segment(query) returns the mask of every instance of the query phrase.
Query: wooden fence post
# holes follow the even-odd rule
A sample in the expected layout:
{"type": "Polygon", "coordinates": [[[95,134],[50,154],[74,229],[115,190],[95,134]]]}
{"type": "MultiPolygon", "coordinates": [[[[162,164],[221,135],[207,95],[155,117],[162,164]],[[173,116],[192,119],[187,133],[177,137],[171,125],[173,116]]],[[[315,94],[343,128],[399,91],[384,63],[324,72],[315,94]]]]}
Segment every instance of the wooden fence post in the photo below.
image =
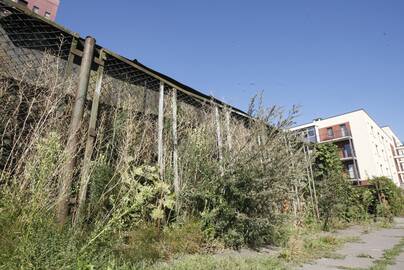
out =
{"type": "Polygon", "coordinates": [[[158,115],[158,162],[160,178],[163,179],[164,175],[164,169],[163,150],[163,146],[164,148],[163,141],[163,135],[164,115],[164,82],[160,82],[159,100],[158,115]]]}
{"type": "Polygon", "coordinates": [[[89,126],[88,130],[87,139],[83,164],[81,175],[79,192],[77,212],[74,221],[75,225],[82,217],[82,212],[84,208],[87,194],[89,180],[90,174],[90,164],[93,151],[94,144],[96,136],[96,123],[98,115],[98,109],[102,86],[102,82],[104,73],[104,68],[105,52],[101,50],[100,56],[102,63],[98,66],[96,86],[93,96],[89,126]]]}

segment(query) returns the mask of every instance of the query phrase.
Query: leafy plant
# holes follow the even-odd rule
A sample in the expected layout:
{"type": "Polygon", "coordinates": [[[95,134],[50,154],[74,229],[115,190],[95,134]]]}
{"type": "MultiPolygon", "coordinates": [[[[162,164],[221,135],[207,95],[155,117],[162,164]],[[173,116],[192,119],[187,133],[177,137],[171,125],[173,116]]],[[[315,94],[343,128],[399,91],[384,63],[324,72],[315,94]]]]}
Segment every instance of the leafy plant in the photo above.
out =
{"type": "Polygon", "coordinates": [[[333,217],[341,215],[345,211],[347,203],[349,199],[350,184],[344,177],[342,164],[338,155],[338,149],[336,145],[330,143],[316,144],[315,153],[315,165],[314,167],[316,184],[319,197],[319,206],[320,214],[323,220],[323,229],[328,230],[333,217]]]}

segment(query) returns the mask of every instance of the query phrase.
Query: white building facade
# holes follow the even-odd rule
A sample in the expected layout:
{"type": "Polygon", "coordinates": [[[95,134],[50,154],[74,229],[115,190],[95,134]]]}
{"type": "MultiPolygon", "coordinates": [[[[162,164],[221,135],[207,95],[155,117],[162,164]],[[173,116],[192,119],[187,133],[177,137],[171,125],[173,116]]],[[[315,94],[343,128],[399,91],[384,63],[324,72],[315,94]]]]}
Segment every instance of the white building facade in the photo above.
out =
{"type": "Polygon", "coordinates": [[[331,142],[337,145],[339,149],[339,154],[348,177],[356,184],[361,185],[366,184],[369,179],[380,176],[385,176],[393,180],[398,187],[404,185],[404,147],[399,139],[389,127],[380,127],[369,115],[366,111],[361,109],[352,112],[324,119],[316,119],[311,123],[294,127],[292,130],[300,131],[308,141],[315,143],[331,142]]]}

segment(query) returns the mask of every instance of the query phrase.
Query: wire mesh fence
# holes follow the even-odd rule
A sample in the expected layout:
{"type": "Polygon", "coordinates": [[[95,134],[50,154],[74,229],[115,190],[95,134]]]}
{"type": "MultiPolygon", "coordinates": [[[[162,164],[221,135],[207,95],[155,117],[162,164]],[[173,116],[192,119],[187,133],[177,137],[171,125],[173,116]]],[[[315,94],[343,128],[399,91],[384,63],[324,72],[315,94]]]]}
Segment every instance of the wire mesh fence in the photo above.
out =
{"type": "MultiPolygon", "coordinates": [[[[147,67],[135,60],[129,60],[96,44],[93,48],[93,52],[85,94],[79,130],[72,130],[72,121],[75,116],[73,108],[78,103],[80,86],[83,81],[81,71],[85,68],[82,63],[85,56],[86,39],[7,0],[0,0],[0,77],[2,84],[14,82],[25,102],[19,102],[15,99],[18,108],[18,114],[10,108],[12,103],[2,104],[1,113],[10,115],[19,114],[28,108],[44,106],[45,102],[36,102],[34,107],[32,99],[40,99],[39,95],[28,94],[42,88],[49,88],[49,82],[53,83],[58,94],[58,98],[53,99],[55,110],[61,114],[59,128],[65,130],[64,140],[68,140],[71,136],[77,136],[79,141],[72,154],[77,159],[75,171],[69,175],[76,178],[81,174],[82,184],[86,182],[91,169],[91,160],[101,159],[113,166],[123,166],[129,161],[136,164],[156,164],[160,169],[160,176],[174,181],[173,185],[178,189],[180,178],[192,172],[186,172],[185,165],[189,141],[196,142],[206,136],[216,138],[216,144],[210,158],[220,159],[223,154],[222,149],[224,144],[231,148],[232,133],[231,128],[250,119],[246,113],[178,82],[171,78],[147,67]],[[197,130],[190,138],[188,130],[197,130]],[[215,110],[221,114],[215,116],[215,110]],[[21,88],[22,81],[26,86],[21,88]],[[126,160],[121,160],[124,155],[126,160]]],[[[7,166],[11,168],[10,161],[5,158],[15,151],[12,146],[17,137],[9,135],[10,146],[3,144],[6,134],[13,134],[4,116],[1,122],[2,144],[0,168],[4,171],[7,166]]],[[[25,125],[23,112],[18,124],[25,125]]],[[[13,155],[21,155],[25,149],[21,149],[13,155]]],[[[14,87],[4,87],[8,91],[14,87]]],[[[31,135],[26,133],[27,141],[31,135]]],[[[40,100],[47,100],[43,95],[40,100]]]]}
{"type": "MultiPolygon", "coordinates": [[[[2,77],[19,78],[24,75],[24,81],[28,83],[34,83],[42,71],[41,66],[45,55],[52,55],[59,68],[60,75],[74,76],[73,82],[77,82],[84,43],[83,39],[76,34],[30,12],[9,1],[3,0],[0,3],[0,59],[1,63],[0,70],[2,77]]],[[[91,100],[95,89],[98,65],[102,64],[104,68],[104,75],[101,92],[100,103],[106,105],[115,106],[120,99],[132,97],[135,102],[139,103],[139,112],[157,115],[158,94],[161,81],[166,84],[164,90],[168,95],[175,87],[178,91],[177,97],[180,103],[185,103],[200,109],[205,104],[214,104],[221,107],[227,106],[216,99],[193,90],[186,91],[182,88],[189,88],[167,77],[144,66],[136,61],[130,61],[96,45],[94,56],[94,61],[91,69],[90,84],[88,88],[88,100],[91,100]],[[105,59],[100,59],[101,53],[105,54],[105,59]]],[[[239,110],[234,108],[235,113],[244,117],[249,117],[239,110]]]]}

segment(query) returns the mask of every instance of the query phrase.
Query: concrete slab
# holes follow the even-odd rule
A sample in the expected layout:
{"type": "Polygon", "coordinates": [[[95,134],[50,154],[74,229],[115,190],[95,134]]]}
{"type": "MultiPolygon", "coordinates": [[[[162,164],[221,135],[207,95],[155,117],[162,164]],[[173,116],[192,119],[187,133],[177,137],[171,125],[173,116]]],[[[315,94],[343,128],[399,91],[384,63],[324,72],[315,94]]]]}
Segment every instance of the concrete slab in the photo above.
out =
{"type": "MultiPolygon", "coordinates": [[[[389,249],[396,245],[404,236],[404,218],[396,218],[393,228],[386,229],[382,229],[365,233],[358,227],[353,227],[345,231],[336,232],[335,234],[339,236],[356,236],[360,238],[360,241],[356,243],[346,243],[341,249],[337,251],[337,254],[341,255],[341,259],[330,259],[324,258],[317,260],[311,264],[306,264],[296,269],[307,270],[311,270],[322,269],[326,270],[331,269],[341,269],[342,267],[361,268],[368,268],[373,265],[374,261],[381,258],[385,250],[389,249]]],[[[396,265],[391,266],[390,270],[404,270],[404,252],[396,259],[396,265]]]]}

